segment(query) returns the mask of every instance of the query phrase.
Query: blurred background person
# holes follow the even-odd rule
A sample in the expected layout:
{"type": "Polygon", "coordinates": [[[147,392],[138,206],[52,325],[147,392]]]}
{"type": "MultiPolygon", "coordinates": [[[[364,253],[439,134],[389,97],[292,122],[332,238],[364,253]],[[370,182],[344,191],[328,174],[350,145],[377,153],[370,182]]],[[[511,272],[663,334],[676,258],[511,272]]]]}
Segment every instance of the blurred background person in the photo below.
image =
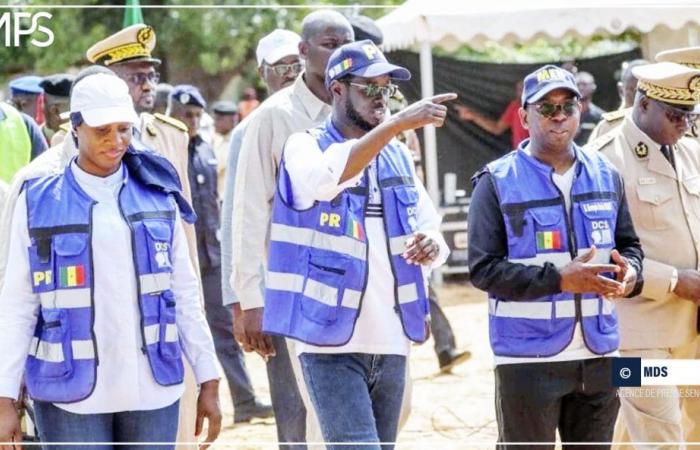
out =
{"type": "Polygon", "coordinates": [[[521,141],[529,137],[528,130],[522,125],[518,111],[521,106],[520,100],[523,86],[522,81],[518,81],[515,86],[515,97],[508,105],[498,120],[491,119],[473,110],[465,105],[455,105],[454,108],[458,113],[460,119],[464,121],[472,122],[489,133],[498,136],[510,129],[511,135],[511,149],[517,148],[521,141]]]}
{"type": "Polygon", "coordinates": [[[217,178],[217,191],[221,202],[223,198],[226,166],[233,128],[238,124],[238,112],[236,104],[230,101],[217,101],[212,106],[212,110],[214,122],[214,132],[212,146],[218,163],[217,178]]]}
{"type": "Polygon", "coordinates": [[[28,115],[40,125],[44,122],[43,98],[44,91],[40,85],[42,77],[31,75],[17,77],[9,83],[10,93],[10,101],[19,111],[28,115]]]}
{"type": "Polygon", "coordinates": [[[593,75],[587,72],[582,71],[575,74],[577,86],[581,95],[580,101],[581,103],[581,111],[579,127],[573,142],[579,145],[583,145],[587,143],[590,135],[594,128],[600,121],[604,112],[603,110],[593,103],[592,99],[597,87],[593,75]]]}
{"type": "Polygon", "coordinates": [[[45,121],[41,128],[46,141],[52,143],[52,137],[60,130],[62,125],[64,133],[70,129],[69,120],[61,118],[61,114],[69,112],[69,99],[71,86],[75,77],[69,74],[56,74],[45,77],[40,84],[44,92],[44,111],[45,121]]]}

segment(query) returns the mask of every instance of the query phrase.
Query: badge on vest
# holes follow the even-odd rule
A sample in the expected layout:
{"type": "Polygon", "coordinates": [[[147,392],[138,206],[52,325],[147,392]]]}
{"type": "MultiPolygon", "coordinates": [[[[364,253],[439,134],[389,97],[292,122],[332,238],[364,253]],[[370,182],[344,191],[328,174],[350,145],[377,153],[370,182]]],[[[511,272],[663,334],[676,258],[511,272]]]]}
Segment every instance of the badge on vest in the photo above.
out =
{"type": "Polygon", "coordinates": [[[613,238],[611,228],[609,222],[606,220],[595,220],[591,222],[591,238],[594,245],[600,246],[612,244],[613,238]]]}
{"type": "Polygon", "coordinates": [[[558,250],[562,250],[561,235],[560,231],[556,230],[554,231],[539,231],[536,233],[537,247],[537,251],[558,250]]]}
{"type": "Polygon", "coordinates": [[[85,286],[85,274],[84,265],[73,265],[69,266],[60,267],[59,274],[60,274],[59,281],[59,286],[62,288],[66,288],[81,287],[85,286]]]}
{"type": "Polygon", "coordinates": [[[170,244],[166,242],[154,242],[155,254],[155,260],[158,268],[171,268],[171,263],[169,257],[170,244]]]}

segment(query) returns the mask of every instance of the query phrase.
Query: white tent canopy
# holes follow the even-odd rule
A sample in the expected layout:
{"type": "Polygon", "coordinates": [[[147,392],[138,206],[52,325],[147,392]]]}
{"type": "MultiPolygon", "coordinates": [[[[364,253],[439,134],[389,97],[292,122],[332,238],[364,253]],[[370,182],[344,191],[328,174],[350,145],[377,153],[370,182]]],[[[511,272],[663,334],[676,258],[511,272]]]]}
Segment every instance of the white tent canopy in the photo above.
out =
{"type": "MultiPolygon", "coordinates": [[[[675,30],[687,25],[700,23],[700,0],[527,0],[491,0],[481,1],[455,0],[408,0],[377,22],[384,35],[383,47],[386,51],[420,47],[422,91],[423,98],[433,95],[432,59],[431,48],[436,45],[449,50],[465,43],[477,48],[486,41],[495,41],[503,43],[525,42],[542,37],[557,39],[567,36],[590,36],[594,34],[619,34],[629,29],[635,29],[645,34],[660,27],[675,30]]],[[[438,202],[438,177],[434,127],[426,127],[424,132],[426,156],[427,188],[434,201],[438,202]]],[[[686,40],[697,46],[698,35],[686,40]]]]}

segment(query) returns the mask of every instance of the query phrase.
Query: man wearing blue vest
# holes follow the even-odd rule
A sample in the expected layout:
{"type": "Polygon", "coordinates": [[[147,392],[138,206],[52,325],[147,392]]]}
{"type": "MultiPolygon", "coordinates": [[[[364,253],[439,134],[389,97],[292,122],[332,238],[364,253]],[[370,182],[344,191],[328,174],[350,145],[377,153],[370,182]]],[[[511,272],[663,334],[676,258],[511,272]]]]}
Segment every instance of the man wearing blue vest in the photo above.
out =
{"type": "MultiPolygon", "coordinates": [[[[369,39],[341,46],[329,57],[325,82],[332,97],[332,115],[319,127],[291,135],[285,145],[273,206],[263,322],[263,331],[295,339],[305,382],[317,414],[325,442],[395,442],[405,382],[406,364],[410,341],[423,342],[428,338],[428,305],[426,281],[429,270],[445,261],[449,251],[438,230],[441,219],[416,176],[409,150],[394,137],[402,131],[430,124],[442,126],[447,108],[439,103],[456,98],[455,94],[445,94],[420,102],[387,119],[387,101],[396,88],[391,80],[408,80],[411,74],[405,68],[389,64],[379,50],[369,39]]],[[[379,445],[364,445],[360,448],[379,449],[379,445]]],[[[331,444],[328,449],[342,448],[331,444]]]]}
{"type": "Polygon", "coordinates": [[[469,214],[469,264],[472,283],[489,294],[490,341],[495,357],[496,410],[501,448],[508,448],[508,442],[552,442],[527,448],[554,448],[557,428],[562,442],[610,442],[619,405],[611,379],[611,356],[617,356],[619,343],[618,320],[611,297],[630,297],[641,291],[641,265],[643,253],[631,220],[620,175],[608,161],[598,153],[585,151],[573,143],[581,112],[580,96],[573,74],[548,64],[525,77],[520,118],[531,135],[516,150],[489,164],[474,177],[475,188],[469,214]]]}

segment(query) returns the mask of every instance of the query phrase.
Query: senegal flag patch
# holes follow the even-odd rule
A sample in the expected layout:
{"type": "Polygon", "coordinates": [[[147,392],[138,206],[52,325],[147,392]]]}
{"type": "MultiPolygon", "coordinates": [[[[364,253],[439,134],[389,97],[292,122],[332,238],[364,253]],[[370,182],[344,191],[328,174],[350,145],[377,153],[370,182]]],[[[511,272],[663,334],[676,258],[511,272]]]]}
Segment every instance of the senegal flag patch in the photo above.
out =
{"type": "Polygon", "coordinates": [[[85,271],[83,265],[74,265],[70,266],[65,266],[60,268],[60,273],[59,284],[61,288],[80,287],[85,286],[85,271]]]}
{"type": "Polygon", "coordinates": [[[561,243],[560,231],[540,231],[536,233],[537,243],[537,251],[552,250],[559,250],[562,248],[561,243]]]}

